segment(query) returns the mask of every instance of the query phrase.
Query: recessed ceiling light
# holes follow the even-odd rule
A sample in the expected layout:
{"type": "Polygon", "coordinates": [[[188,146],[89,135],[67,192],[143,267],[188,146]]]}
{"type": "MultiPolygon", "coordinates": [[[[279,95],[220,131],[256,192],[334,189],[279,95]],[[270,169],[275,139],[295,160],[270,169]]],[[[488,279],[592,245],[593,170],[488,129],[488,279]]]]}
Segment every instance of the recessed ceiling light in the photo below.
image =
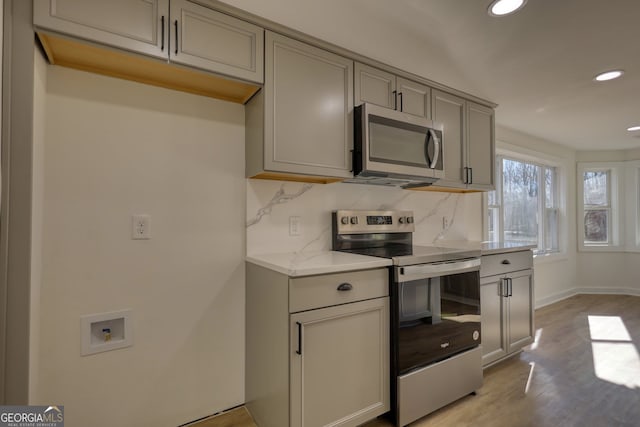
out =
{"type": "Polygon", "coordinates": [[[634,131],[638,131],[640,130],[640,126],[632,126],[627,129],[627,131],[633,132],[634,131]]]}
{"type": "Polygon", "coordinates": [[[596,81],[606,81],[618,78],[624,74],[624,70],[612,70],[610,71],[604,72],[597,75],[595,78],[596,81]]]}
{"type": "Polygon", "coordinates": [[[495,17],[504,16],[513,13],[522,8],[526,4],[527,0],[494,0],[490,5],[488,9],[488,14],[495,17]]]}

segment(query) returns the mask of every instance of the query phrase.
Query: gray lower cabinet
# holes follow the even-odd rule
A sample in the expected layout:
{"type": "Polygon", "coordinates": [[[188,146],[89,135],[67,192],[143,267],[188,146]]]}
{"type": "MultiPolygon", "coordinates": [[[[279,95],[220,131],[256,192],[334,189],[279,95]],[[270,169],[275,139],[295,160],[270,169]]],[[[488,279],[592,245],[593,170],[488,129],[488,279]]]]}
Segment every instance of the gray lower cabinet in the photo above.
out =
{"type": "Polygon", "coordinates": [[[355,63],[355,105],[359,105],[365,102],[372,103],[384,107],[404,112],[421,117],[430,118],[430,106],[431,88],[425,85],[361,63],[355,63]]]}
{"type": "Polygon", "coordinates": [[[443,135],[445,176],[437,185],[460,188],[486,191],[494,189],[495,159],[494,110],[490,108],[442,91],[433,89],[432,94],[432,119],[444,125],[443,135]]]}
{"type": "Polygon", "coordinates": [[[482,256],[481,279],[482,349],[484,366],[489,365],[513,354],[532,342],[534,334],[534,318],[533,313],[534,287],[531,250],[510,253],[482,256]]]}
{"type": "Polygon", "coordinates": [[[248,102],[245,111],[247,151],[247,176],[260,177],[264,174],[274,173],[343,178],[352,177],[353,119],[353,61],[332,53],[272,32],[266,31],[265,87],[248,102]]]}
{"type": "Polygon", "coordinates": [[[390,407],[389,368],[389,325],[388,270],[378,269],[294,278],[248,263],[247,268],[246,309],[246,405],[259,427],[274,427],[357,426],[388,411],[390,407]],[[349,284],[348,290],[337,290],[344,283],[349,284]]]}
{"type": "Polygon", "coordinates": [[[34,0],[34,23],[36,27],[134,52],[156,57],[249,81],[263,83],[263,59],[264,30],[257,26],[185,0],[122,0],[114,1],[92,0],[34,0]]]}

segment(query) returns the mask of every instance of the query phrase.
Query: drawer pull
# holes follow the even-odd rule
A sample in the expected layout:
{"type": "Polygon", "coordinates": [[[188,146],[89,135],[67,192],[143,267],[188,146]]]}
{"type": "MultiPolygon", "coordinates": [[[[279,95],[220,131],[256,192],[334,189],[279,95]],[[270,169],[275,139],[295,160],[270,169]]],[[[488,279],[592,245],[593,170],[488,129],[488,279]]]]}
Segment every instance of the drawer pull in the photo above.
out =
{"type": "Polygon", "coordinates": [[[507,259],[506,259],[502,261],[501,264],[505,265],[509,265],[512,263],[507,259]]]}
{"type": "Polygon", "coordinates": [[[338,291],[349,291],[353,289],[353,286],[349,283],[341,283],[337,288],[338,291]]]}

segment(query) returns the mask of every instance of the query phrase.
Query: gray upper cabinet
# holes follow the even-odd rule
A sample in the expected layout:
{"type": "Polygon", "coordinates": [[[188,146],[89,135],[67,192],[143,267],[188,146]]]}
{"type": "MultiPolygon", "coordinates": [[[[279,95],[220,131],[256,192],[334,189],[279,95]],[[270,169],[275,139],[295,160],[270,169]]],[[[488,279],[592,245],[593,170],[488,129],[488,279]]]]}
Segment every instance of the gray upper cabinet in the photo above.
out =
{"type": "Polygon", "coordinates": [[[265,173],[298,174],[324,177],[351,178],[351,152],[353,145],[353,62],[346,58],[275,33],[266,31],[265,84],[263,90],[248,102],[245,115],[247,148],[247,175],[251,177],[265,177],[265,173]]]}
{"type": "Polygon", "coordinates": [[[467,165],[470,175],[468,185],[474,189],[491,191],[495,188],[494,181],[495,153],[494,120],[494,109],[467,100],[467,119],[468,123],[467,144],[467,165]]]}
{"type": "Polygon", "coordinates": [[[87,40],[143,54],[161,58],[242,79],[259,83],[263,83],[263,29],[257,26],[184,0],[112,0],[107,2],[102,0],[34,0],[34,23],[38,28],[54,31],[87,40]]]}
{"type": "Polygon", "coordinates": [[[437,185],[467,189],[480,190],[494,190],[495,149],[494,132],[494,109],[475,103],[445,92],[433,89],[432,94],[432,120],[444,124],[443,141],[444,147],[445,177],[437,185]]]}
{"type": "Polygon", "coordinates": [[[430,118],[430,105],[431,87],[400,77],[388,72],[356,62],[355,67],[355,86],[354,97],[356,106],[366,102],[418,116],[430,118]]]}
{"type": "Polygon", "coordinates": [[[259,83],[263,83],[263,58],[264,32],[262,28],[201,6],[196,5],[185,0],[171,0],[171,9],[170,14],[172,22],[173,39],[168,43],[172,46],[170,57],[172,61],[259,83]]]}
{"type": "Polygon", "coordinates": [[[79,37],[85,39],[153,56],[166,57],[168,52],[166,34],[163,46],[162,33],[162,19],[168,24],[169,0],[114,0],[110,1],[98,0],[34,0],[34,22],[36,26],[79,37]]]}

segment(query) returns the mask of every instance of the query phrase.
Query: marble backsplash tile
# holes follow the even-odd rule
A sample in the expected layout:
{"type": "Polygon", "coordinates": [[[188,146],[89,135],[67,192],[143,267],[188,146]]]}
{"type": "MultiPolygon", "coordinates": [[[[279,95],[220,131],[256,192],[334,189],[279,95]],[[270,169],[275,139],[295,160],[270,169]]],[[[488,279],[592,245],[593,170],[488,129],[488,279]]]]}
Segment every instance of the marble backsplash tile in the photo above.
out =
{"type": "Polygon", "coordinates": [[[339,209],[387,209],[410,210],[414,212],[416,228],[413,243],[427,245],[435,244],[440,240],[479,240],[480,236],[482,206],[480,194],[468,194],[410,191],[397,188],[344,183],[324,184],[315,184],[248,179],[247,183],[246,228],[248,254],[291,252],[303,253],[331,249],[331,211],[339,209]],[[292,215],[300,218],[299,236],[289,236],[289,219],[292,215]]]}

